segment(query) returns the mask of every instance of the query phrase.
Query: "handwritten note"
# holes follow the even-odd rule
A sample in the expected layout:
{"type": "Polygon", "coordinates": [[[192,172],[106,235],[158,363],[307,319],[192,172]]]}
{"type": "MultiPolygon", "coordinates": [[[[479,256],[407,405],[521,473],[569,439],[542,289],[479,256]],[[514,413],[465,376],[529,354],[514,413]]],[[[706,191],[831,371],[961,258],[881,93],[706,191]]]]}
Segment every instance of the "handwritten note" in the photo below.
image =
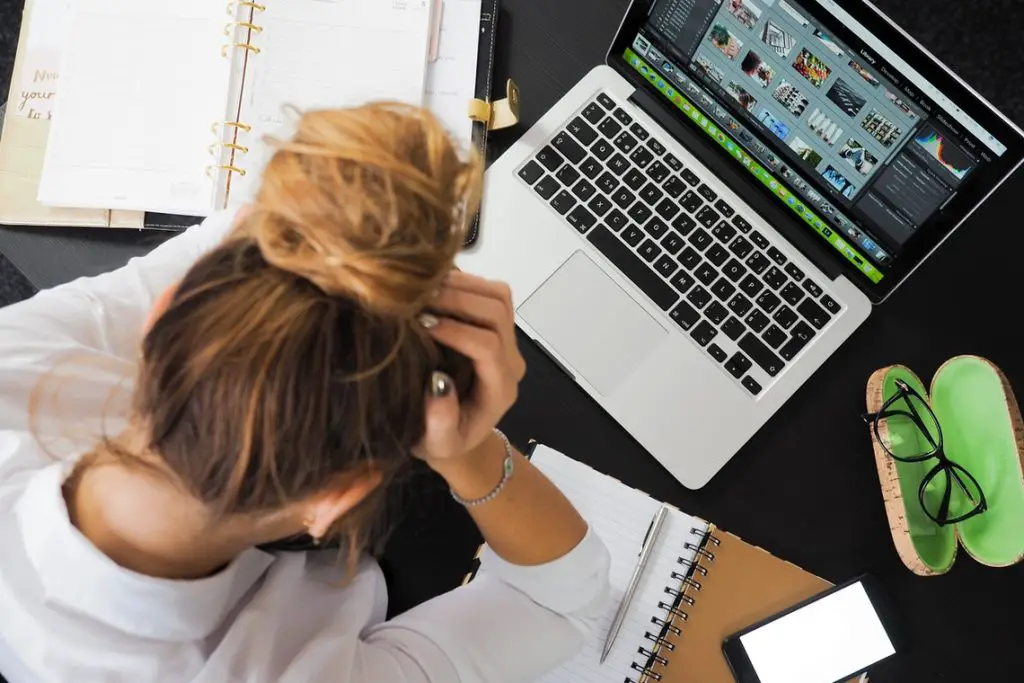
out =
{"type": "Polygon", "coordinates": [[[65,43],[69,28],[70,0],[35,0],[31,12],[27,43],[16,89],[10,107],[15,115],[30,119],[52,120],[59,79],[59,70],[62,57],[62,47],[65,43]]]}

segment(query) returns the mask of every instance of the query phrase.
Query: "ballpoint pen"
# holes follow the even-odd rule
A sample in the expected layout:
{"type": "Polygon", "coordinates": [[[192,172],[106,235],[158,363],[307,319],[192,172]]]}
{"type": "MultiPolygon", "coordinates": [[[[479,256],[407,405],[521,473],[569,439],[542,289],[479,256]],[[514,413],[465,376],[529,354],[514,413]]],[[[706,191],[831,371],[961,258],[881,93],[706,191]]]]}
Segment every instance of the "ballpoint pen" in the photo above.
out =
{"type": "Polygon", "coordinates": [[[613,646],[635,592],[658,537],[669,508],[663,504],[656,513],[643,543],[636,566],[611,625],[600,659],[600,663],[604,663],[613,646]]]}

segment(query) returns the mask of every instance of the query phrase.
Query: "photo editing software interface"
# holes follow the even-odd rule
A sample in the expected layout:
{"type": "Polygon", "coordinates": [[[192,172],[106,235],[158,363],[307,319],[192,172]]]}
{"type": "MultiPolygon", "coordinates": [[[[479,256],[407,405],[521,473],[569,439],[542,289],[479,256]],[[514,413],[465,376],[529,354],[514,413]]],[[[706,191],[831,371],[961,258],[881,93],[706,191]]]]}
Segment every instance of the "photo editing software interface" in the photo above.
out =
{"type": "Polygon", "coordinates": [[[791,0],[655,0],[647,20],[623,58],[810,227],[874,283],[879,283],[919,228],[941,212],[977,169],[1001,156],[1007,148],[921,78],[903,73],[864,43],[850,45],[832,35],[807,10],[808,5],[791,0]]]}

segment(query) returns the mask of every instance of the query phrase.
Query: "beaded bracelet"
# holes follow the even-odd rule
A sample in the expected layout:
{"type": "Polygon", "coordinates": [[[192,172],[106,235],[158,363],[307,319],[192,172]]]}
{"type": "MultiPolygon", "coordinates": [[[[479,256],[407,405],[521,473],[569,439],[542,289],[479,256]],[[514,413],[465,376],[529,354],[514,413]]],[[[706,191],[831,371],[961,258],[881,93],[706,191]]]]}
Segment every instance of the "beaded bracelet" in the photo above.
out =
{"type": "Polygon", "coordinates": [[[454,500],[465,507],[474,507],[488,503],[496,498],[503,490],[511,479],[514,469],[514,450],[509,440],[504,433],[497,429],[494,429],[494,433],[498,435],[504,444],[506,456],[503,462],[503,476],[494,489],[483,497],[472,500],[468,500],[461,497],[452,489],[449,490],[454,500]]]}

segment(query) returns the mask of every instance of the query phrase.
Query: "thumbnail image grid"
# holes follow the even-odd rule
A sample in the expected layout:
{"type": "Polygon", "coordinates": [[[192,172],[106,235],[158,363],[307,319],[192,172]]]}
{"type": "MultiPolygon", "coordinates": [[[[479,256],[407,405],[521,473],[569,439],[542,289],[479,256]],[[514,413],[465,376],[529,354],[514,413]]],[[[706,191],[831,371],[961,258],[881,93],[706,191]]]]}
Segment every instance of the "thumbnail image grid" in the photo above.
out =
{"type": "Polygon", "coordinates": [[[861,127],[884,147],[889,148],[899,140],[902,135],[902,129],[876,109],[872,109],[861,123],[861,127]]]}
{"type": "Polygon", "coordinates": [[[772,66],[765,62],[751,49],[741,62],[741,69],[759,85],[763,88],[768,88],[772,81],[775,75],[775,70],[772,66]]]}
{"type": "Polygon", "coordinates": [[[742,48],[744,43],[733,34],[726,25],[719,23],[715,23],[708,35],[708,40],[730,60],[735,60],[739,54],[742,48]]]}
{"type": "Polygon", "coordinates": [[[853,138],[849,138],[840,149],[838,153],[839,157],[844,159],[849,164],[859,173],[864,176],[868,176],[874,169],[878,163],[878,159],[860,143],[853,138]]]}
{"type": "Polygon", "coordinates": [[[831,74],[831,69],[821,60],[810,52],[804,47],[797,56],[792,65],[794,69],[811,83],[815,87],[820,87],[831,74]]]}

